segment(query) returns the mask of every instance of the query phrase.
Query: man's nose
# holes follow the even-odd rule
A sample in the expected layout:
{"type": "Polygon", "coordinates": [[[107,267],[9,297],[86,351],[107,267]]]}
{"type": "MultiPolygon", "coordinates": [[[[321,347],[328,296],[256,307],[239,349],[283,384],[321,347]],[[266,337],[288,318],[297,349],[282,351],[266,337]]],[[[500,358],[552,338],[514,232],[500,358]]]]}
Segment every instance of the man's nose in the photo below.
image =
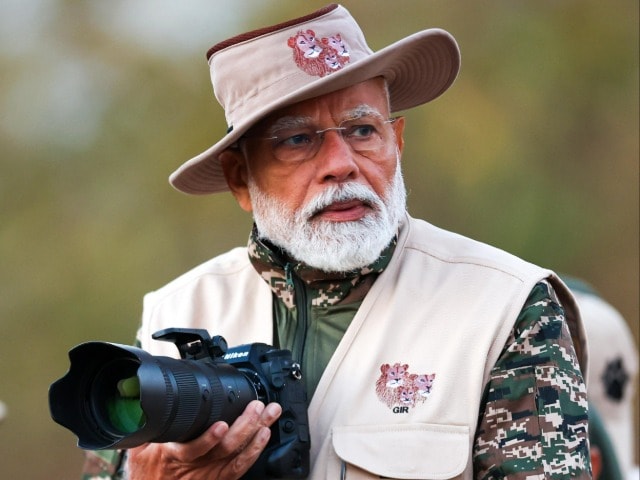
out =
{"type": "Polygon", "coordinates": [[[357,162],[356,154],[348,143],[344,138],[341,130],[335,129],[328,129],[322,132],[322,143],[316,155],[316,161],[318,164],[318,175],[321,181],[328,181],[341,182],[354,179],[359,174],[359,168],[357,162]]]}

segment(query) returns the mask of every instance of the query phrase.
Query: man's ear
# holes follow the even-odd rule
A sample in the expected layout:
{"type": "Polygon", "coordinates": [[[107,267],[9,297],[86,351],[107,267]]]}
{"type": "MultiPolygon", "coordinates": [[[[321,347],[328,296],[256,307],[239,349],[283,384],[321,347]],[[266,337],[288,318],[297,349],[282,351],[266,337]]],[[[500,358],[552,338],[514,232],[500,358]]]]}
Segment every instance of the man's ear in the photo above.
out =
{"type": "Polygon", "coordinates": [[[248,172],[245,158],[239,149],[230,148],[222,152],[218,157],[227,183],[231,191],[241,208],[248,212],[252,212],[252,206],[248,186],[248,172]]]}
{"type": "Polygon", "coordinates": [[[405,124],[405,117],[401,116],[395,120],[393,124],[396,140],[396,142],[399,152],[401,155],[404,147],[404,139],[403,135],[405,124]]]}

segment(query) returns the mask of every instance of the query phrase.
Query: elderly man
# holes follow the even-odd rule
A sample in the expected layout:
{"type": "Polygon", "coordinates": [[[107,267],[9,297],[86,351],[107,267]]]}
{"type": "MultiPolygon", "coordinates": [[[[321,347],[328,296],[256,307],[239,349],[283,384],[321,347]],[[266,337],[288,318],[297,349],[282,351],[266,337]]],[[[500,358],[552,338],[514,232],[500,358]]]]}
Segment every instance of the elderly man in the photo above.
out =
{"type": "MultiPolygon", "coordinates": [[[[229,190],[256,222],[246,248],[238,248],[208,261],[146,297],[139,339],[143,348],[155,354],[175,355],[171,346],[151,339],[152,332],[169,327],[196,327],[224,336],[231,345],[261,341],[290,350],[301,366],[308,396],[312,479],[445,478],[590,478],[586,393],[581,370],[585,362],[582,324],[571,294],[554,273],[483,244],[437,228],[407,215],[401,165],[405,119],[392,114],[434,100],[453,83],[459,68],[459,47],[448,33],[438,29],[421,31],[375,53],[367,47],[363,34],[346,8],[330,5],[307,16],[234,37],[215,46],[208,52],[214,90],[227,115],[228,131],[218,143],[180,167],[170,178],[174,187],[189,194],[205,194],[229,190]]],[[[239,479],[257,459],[270,438],[270,427],[282,413],[279,405],[253,401],[233,423],[217,422],[198,438],[186,443],[150,443],[127,451],[124,465],[129,478],[239,479]]]]}

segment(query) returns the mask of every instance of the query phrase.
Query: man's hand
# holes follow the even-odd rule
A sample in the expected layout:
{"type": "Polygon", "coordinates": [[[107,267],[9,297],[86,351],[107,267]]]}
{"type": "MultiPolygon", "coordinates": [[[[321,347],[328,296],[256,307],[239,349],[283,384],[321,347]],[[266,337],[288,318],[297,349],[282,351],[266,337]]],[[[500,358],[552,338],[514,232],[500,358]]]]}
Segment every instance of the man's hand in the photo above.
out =
{"type": "Polygon", "coordinates": [[[171,479],[190,480],[237,480],[251,467],[267,444],[271,433],[269,427],[280,417],[282,410],[279,404],[271,403],[265,407],[262,402],[255,400],[248,404],[242,415],[238,417],[230,427],[223,421],[216,422],[198,438],[186,443],[149,443],[128,451],[127,467],[129,480],[171,479]]]}

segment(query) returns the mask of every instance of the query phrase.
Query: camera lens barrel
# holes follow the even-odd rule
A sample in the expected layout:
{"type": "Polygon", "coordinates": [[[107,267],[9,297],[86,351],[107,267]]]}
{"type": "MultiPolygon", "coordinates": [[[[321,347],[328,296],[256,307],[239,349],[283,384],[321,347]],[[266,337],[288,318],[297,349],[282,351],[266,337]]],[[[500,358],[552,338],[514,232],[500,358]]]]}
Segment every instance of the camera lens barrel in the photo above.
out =
{"type": "Polygon", "coordinates": [[[52,419],[78,435],[78,446],[85,449],[130,448],[149,442],[187,441],[200,435],[209,426],[219,420],[231,423],[239,416],[250,401],[259,398],[254,385],[244,374],[224,362],[213,359],[195,360],[181,360],[160,356],[153,356],[145,351],[134,347],[103,342],[89,342],[77,346],[68,353],[71,363],[69,373],[52,385],[48,394],[52,419]]]}

